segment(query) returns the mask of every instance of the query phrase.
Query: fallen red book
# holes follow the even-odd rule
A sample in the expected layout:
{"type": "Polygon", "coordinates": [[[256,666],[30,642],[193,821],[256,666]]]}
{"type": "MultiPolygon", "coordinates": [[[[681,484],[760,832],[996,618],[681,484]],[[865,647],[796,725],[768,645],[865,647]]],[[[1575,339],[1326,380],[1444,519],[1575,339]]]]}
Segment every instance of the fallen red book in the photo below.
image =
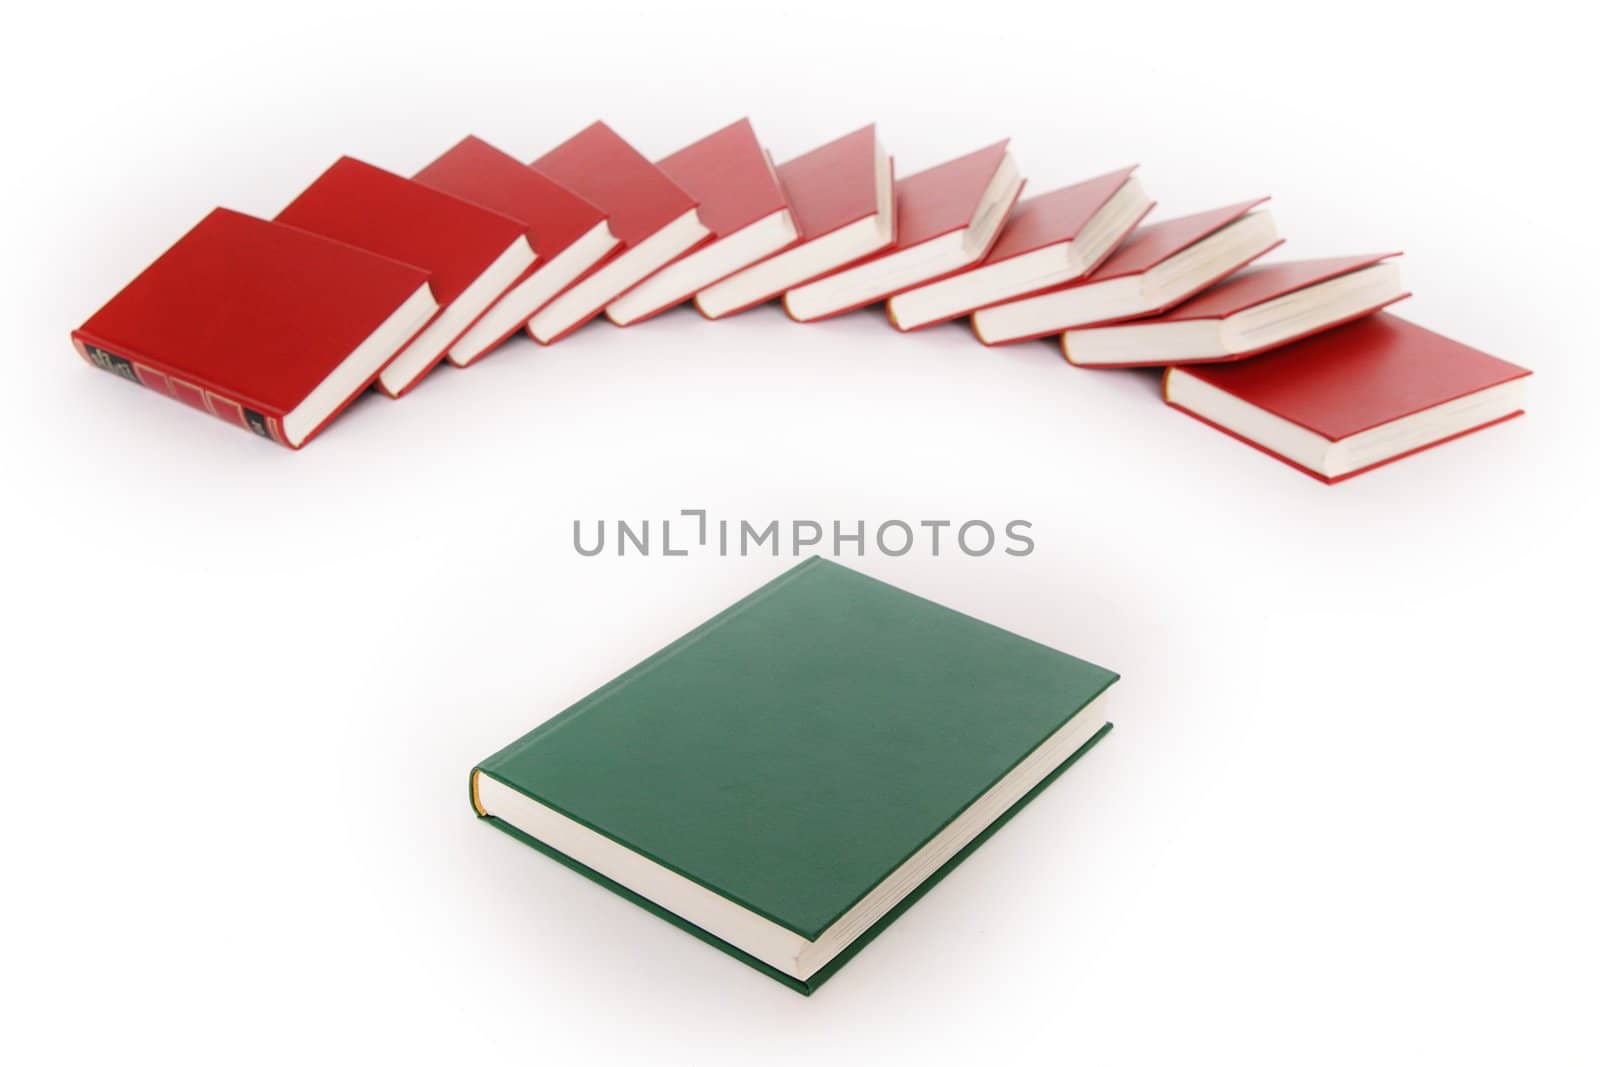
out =
{"type": "Polygon", "coordinates": [[[1154,206],[1133,174],[1135,167],[1129,167],[1019,202],[983,261],[946,279],[907,290],[888,299],[887,310],[892,323],[904,332],[947,321],[978,309],[1064,284],[1084,275],[1099,265],[1154,206]]]}
{"type": "Polygon", "coordinates": [[[784,308],[795,321],[810,322],[851,311],[968,267],[987,254],[1025,184],[1004,140],[895,182],[895,238],[892,246],[864,261],[784,292],[784,308]]]}
{"type": "Polygon", "coordinates": [[[1253,210],[1268,198],[1261,198],[1140,227],[1091,274],[1063,287],[978,310],[972,316],[973,329],[983,344],[998,345],[1058,334],[1070,328],[1108,323],[1161,312],[1178,304],[1281,244],[1269,212],[1253,210]]]}
{"type": "Polygon", "coordinates": [[[721,318],[780,296],[784,291],[854,263],[890,245],[894,237],[894,187],[892,162],[876,136],[875,126],[869,125],[778,166],[777,176],[798,232],[798,243],[697,292],[695,306],[708,318],[721,318]]]}
{"type": "Polygon", "coordinates": [[[603,122],[596,122],[529,165],[534,169],[578,193],[606,213],[621,248],[609,261],[553,299],[528,322],[528,333],[541,343],[553,343],[599,314],[605,306],[656,271],[708,240],[712,234],[698,217],[695,199],[603,122]]]}
{"type": "Polygon", "coordinates": [[[1532,372],[1439,335],[1389,313],[1374,314],[1246,361],[1169,368],[1163,385],[1167,403],[1325,482],[1336,482],[1521,414],[1525,380],[1532,372]]]}
{"type": "Polygon", "coordinates": [[[601,210],[564,186],[478,138],[469,136],[417,173],[415,181],[523,222],[536,259],[524,276],[483,314],[449,349],[448,358],[458,366],[467,366],[523,327],[533,314],[612,253],[617,244],[601,210]]]}
{"type": "Polygon", "coordinates": [[[90,363],[291,448],[299,448],[372,382],[381,369],[437,310],[426,271],[309,232],[219,208],[207,216],[71,335],[76,349],[90,363]]]}
{"type": "Polygon", "coordinates": [[[275,220],[428,270],[440,311],[380,372],[377,383],[383,392],[396,398],[414,386],[478,318],[524,274],[534,257],[521,222],[358,160],[344,156],[279,213],[275,220]]]}
{"type": "Polygon", "coordinates": [[[1408,296],[1398,264],[1387,253],[1278,263],[1245,269],[1162,315],[1117,325],[1071,329],[1062,334],[1063,355],[1076,366],[1127,367],[1228,361],[1246,358],[1376,311],[1408,296]]]}
{"type": "Polygon", "coordinates": [[[619,326],[635,323],[692,298],[699,291],[793,244],[799,236],[769,156],[758,142],[748,119],[743,119],[660,160],[657,166],[697,201],[699,217],[712,233],[713,240],[656,272],[607,306],[606,315],[619,326]]]}

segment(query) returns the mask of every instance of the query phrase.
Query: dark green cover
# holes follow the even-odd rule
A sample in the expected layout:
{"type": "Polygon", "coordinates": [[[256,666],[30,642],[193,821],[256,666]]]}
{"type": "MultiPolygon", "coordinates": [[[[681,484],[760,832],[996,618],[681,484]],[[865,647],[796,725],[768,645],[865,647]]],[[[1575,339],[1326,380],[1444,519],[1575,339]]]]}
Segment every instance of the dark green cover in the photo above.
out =
{"type": "MultiPolygon", "coordinates": [[[[821,559],[812,557],[478,765],[486,774],[811,941],[815,938],[1115,680],[1115,674],[821,559]]],[[[496,826],[794,988],[810,993],[1065,768],[1065,763],[872,928],[807,982],[783,974],[498,820],[496,826]]]]}

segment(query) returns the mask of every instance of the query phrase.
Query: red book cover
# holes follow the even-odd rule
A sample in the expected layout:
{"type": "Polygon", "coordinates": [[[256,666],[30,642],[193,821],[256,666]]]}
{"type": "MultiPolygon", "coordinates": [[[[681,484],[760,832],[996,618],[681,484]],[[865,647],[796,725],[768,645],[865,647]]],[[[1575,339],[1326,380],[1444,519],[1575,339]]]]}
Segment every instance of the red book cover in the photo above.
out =
{"type": "Polygon", "coordinates": [[[1163,314],[1108,326],[1069,329],[1062,336],[1063,355],[1073,364],[1106,367],[1184,365],[1245,359],[1374,312],[1409,296],[1396,266],[1389,262],[1398,252],[1277,263],[1244,269],[1163,314]]]}
{"type": "Polygon", "coordinates": [[[856,310],[906,289],[955,273],[986,255],[1023,187],[1019,177],[1002,202],[992,205],[997,217],[979,218],[982,203],[1008,159],[1009,140],[1005,140],[898,180],[895,185],[895,241],[884,251],[785,293],[785,309],[799,321],[814,321],[856,310]],[[899,269],[905,255],[940,238],[989,226],[983,245],[960,262],[940,263],[927,269],[908,273],[899,269]]]}
{"type": "Polygon", "coordinates": [[[625,249],[637,245],[697,205],[693,197],[604,123],[596,122],[531,163],[530,167],[577,193],[607,214],[612,230],[625,249]]]}
{"type": "Polygon", "coordinates": [[[1455,341],[1384,311],[1245,361],[1169,368],[1164,385],[1168,403],[1324,481],[1338,481],[1522,413],[1516,398],[1506,398],[1504,410],[1485,406],[1474,412],[1461,405],[1531,375],[1531,371],[1455,341]],[[1434,414],[1432,437],[1388,455],[1377,454],[1354,460],[1354,469],[1328,474],[1246,435],[1257,427],[1238,418],[1235,405],[1200,405],[1193,381],[1330,443],[1348,442],[1367,432],[1393,428],[1414,415],[1434,414]],[[1440,418],[1448,410],[1457,411],[1452,423],[1440,418]]]}
{"type": "Polygon", "coordinates": [[[979,150],[901,179],[896,183],[897,231],[894,248],[882,256],[905,250],[972,225],[980,200],[1007,154],[1009,141],[1003,140],[979,150]]]}
{"type": "Polygon", "coordinates": [[[713,238],[722,239],[773,214],[787,210],[788,204],[773,168],[748,119],[742,119],[658,161],[658,166],[697,202],[701,221],[711,230],[713,238]]]}
{"type": "Polygon", "coordinates": [[[1084,226],[1131,177],[1137,166],[1130,166],[1086,181],[1022,200],[1015,208],[983,263],[989,265],[1056,244],[1077,239],[1084,226]]]}
{"type": "Polygon", "coordinates": [[[536,259],[528,274],[457,341],[448,352],[452,362],[464,367],[520,329],[532,315],[569,284],[600,263],[616,249],[604,211],[564,185],[475,136],[468,136],[416,174],[415,181],[521,222],[536,259]]]}
{"type": "Polygon", "coordinates": [[[788,204],[766,151],[761,146],[748,119],[742,119],[658,161],[659,168],[698,203],[699,220],[711,231],[711,241],[651,276],[607,307],[607,315],[620,326],[640,321],[681,302],[731,274],[792,244],[798,236],[788,210],[788,204]]]}
{"type": "Polygon", "coordinates": [[[799,237],[796,244],[699,291],[695,299],[697,308],[710,319],[740,312],[779,295],[784,291],[863,259],[889,245],[894,234],[892,162],[883,154],[874,125],[868,125],[777,166],[777,178],[799,237]]]}
{"type": "Polygon", "coordinates": [[[525,226],[528,239],[539,261],[551,260],[606,219],[605,212],[579,194],[474,135],[467,137],[416,174],[415,181],[519,221],[525,226]]]}
{"type": "Polygon", "coordinates": [[[696,199],[603,122],[596,122],[530,164],[532,168],[573,190],[606,213],[611,230],[622,246],[617,257],[556,299],[530,321],[529,332],[542,343],[553,343],[599,313],[604,306],[650,274],[708,238],[710,233],[697,221],[696,199]],[[667,246],[644,246],[653,239],[668,240],[667,246]]]}
{"type": "Polygon", "coordinates": [[[415,385],[472,323],[521,276],[533,259],[524,223],[350,157],[341,158],[277,215],[279,221],[429,270],[440,313],[380,374],[378,384],[387,394],[397,397],[415,385]]]}
{"type": "Polygon", "coordinates": [[[91,364],[161,392],[288,447],[299,448],[372,382],[379,370],[436,310],[425,271],[310,232],[217,208],[72,334],[75,347],[91,364]]]}
{"type": "Polygon", "coordinates": [[[875,125],[868,125],[780,165],[776,172],[803,241],[811,241],[857,222],[874,217],[877,211],[876,175],[878,148],[875,125]]]}

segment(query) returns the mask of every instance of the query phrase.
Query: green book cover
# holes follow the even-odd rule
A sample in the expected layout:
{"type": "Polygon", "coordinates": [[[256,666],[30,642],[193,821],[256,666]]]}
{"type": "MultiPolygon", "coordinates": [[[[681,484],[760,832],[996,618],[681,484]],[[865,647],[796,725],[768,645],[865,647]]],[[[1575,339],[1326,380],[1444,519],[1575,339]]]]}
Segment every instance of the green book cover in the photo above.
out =
{"type": "Polygon", "coordinates": [[[499,828],[791,987],[809,994],[1109,730],[1100,698],[1118,675],[827,561],[811,557],[480,764],[470,779],[474,810],[499,828]]]}

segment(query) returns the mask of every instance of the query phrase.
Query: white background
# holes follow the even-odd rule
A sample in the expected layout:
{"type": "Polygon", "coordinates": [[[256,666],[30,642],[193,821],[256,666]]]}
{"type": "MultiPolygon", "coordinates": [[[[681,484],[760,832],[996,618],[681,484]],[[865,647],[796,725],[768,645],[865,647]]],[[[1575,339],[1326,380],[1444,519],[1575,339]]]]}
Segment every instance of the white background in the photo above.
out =
{"type": "Polygon", "coordinates": [[[4,1059],[39,1060],[518,1062],[1029,1059],[1100,1063],[1596,1062],[1596,846],[1594,268],[1591,41],[1549,6],[1526,2],[1485,17],[1392,4],[1289,5],[916,5],[894,11],[853,6],[638,4],[568,10],[242,6],[14,12],[7,66],[4,456],[3,887],[4,1059]],[[444,368],[398,404],[371,395],[296,455],[84,366],[66,335],[214,204],[270,215],[341,152],[410,173],[470,130],[527,159],[599,116],[657,156],[747,113],[780,160],[874,119],[905,174],[1008,134],[1036,192],[1136,161],[1166,216],[1270,192],[1288,257],[1405,249],[1412,319],[1536,370],[1528,417],[1330,489],[1161,406],[1154,375],[1076,371],[1045,344],[990,352],[957,326],[901,337],[875,311],[801,328],[770,307],[717,324],[683,311],[623,332],[601,322],[548,351],[519,340],[468,372],[444,368]],[[768,558],[578,558],[572,520],[660,518],[692,506],[732,520],[1030,519],[1039,548],[1032,556],[846,558],[870,574],[1121,671],[1115,734],[810,1000],[793,994],[473,820],[465,792],[473,763],[793,562],[768,558]]]}

